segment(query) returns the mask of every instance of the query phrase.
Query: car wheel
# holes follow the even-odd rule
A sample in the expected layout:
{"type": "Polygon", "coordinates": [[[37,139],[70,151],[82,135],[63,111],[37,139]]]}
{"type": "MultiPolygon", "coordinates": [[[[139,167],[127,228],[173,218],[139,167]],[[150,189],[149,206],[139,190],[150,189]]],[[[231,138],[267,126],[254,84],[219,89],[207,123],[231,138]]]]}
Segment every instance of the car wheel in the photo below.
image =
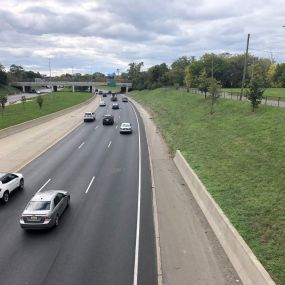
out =
{"type": "Polygon", "coordinates": [[[70,197],[68,197],[66,208],[68,208],[70,203],[70,197]]]}
{"type": "Polygon", "coordinates": [[[56,215],[54,226],[57,227],[59,224],[59,215],[56,215]]]}
{"type": "Polygon", "coordinates": [[[20,180],[19,189],[22,190],[24,189],[24,179],[22,179],[20,180]]]}
{"type": "Polygon", "coordinates": [[[6,203],[9,201],[9,192],[7,191],[5,191],[3,195],[2,200],[5,204],[6,203]]]}

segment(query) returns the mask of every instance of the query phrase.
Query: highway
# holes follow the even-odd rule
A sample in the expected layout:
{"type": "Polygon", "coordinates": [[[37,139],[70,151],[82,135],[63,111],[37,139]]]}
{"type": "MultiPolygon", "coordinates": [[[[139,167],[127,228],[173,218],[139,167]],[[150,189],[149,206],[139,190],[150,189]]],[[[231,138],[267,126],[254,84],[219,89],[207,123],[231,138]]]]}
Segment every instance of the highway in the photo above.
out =
{"type": "Polygon", "coordinates": [[[141,119],[131,103],[122,103],[119,95],[120,110],[112,110],[110,98],[104,98],[108,107],[100,107],[96,112],[96,121],[82,124],[62,140],[21,170],[25,178],[25,190],[14,194],[7,205],[0,205],[0,221],[1,225],[0,244],[0,285],[33,285],[50,284],[87,285],[92,284],[101,285],[156,284],[156,261],[154,239],[151,184],[148,151],[144,129],[141,119]],[[36,191],[59,189],[70,191],[71,197],[71,204],[62,217],[57,228],[50,230],[25,232],[20,228],[19,218],[26,205],[36,191]],[[121,122],[131,122],[134,132],[130,135],[120,135],[119,128],[121,122]],[[116,123],[112,126],[102,126],[102,116],[107,113],[114,114],[116,123]]]}

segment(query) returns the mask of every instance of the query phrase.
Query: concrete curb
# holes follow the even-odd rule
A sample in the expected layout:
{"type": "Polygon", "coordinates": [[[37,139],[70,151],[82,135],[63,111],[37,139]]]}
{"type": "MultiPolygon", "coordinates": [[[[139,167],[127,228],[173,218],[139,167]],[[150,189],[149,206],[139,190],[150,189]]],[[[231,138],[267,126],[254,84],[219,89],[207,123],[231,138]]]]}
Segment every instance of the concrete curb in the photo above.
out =
{"type": "MultiPolygon", "coordinates": [[[[163,278],[162,269],[161,259],[160,238],[159,232],[158,217],[158,211],[157,206],[156,189],[154,179],[153,168],[151,155],[151,151],[149,146],[150,144],[150,139],[146,131],[146,136],[148,148],[149,158],[151,176],[152,190],[152,195],[153,217],[155,236],[156,253],[157,263],[157,284],[159,285],[163,285],[163,278]]],[[[128,99],[137,109],[145,125],[145,121],[146,119],[142,114],[140,110],[140,105],[136,102],[132,100],[128,99]]]]}
{"type": "Polygon", "coordinates": [[[211,196],[194,171],[189,165],[179,150],[177,150],[174,159],[176,165],[198,204],[213,230],[223,248],[242,281],[245,285],[276,285],[275,283],[240,235],[230,222],[221,209],[211,196]]]}
{"type": "Polygon", "coordinates": [[[0,130],[0,139],[27,129],[36,126],[63,115],[68,113],[81,107],[90,103],[96,96],[97,95],[93,96],[89,99],[88,100],[78,104],[70,107],[50,114],[31,120],[0,130]]]}

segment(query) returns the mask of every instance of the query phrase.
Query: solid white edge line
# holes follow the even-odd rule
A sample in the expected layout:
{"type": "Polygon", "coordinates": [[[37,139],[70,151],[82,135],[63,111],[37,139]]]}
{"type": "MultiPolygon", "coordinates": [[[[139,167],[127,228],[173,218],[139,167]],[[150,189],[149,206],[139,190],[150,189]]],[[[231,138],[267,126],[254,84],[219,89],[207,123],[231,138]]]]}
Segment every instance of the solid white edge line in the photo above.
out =
{"type": "Polygon", "coordinates": [[[133,284],[133,285],[137,285],[138,281],[138,267],[139,253],[140,233],[140,217],[141,197],[141,148],[140,131],[140,127],[138,118],[135,110],[133,106],[131,105],[136,117],[138,127],[138,131],[139,151],[139,170],[138,189],[138,197],[137,216],[136,235],[135,255],[134,269],[133,284]]]}
{"type": "Polygon", "coordinates": [[[110,141],[108,145],[108,149],[109,148],[112,142],[110,141]]]}
{"type": "Polygon", "coordinates": [[[52,179],[48,179],[44,184],[37,192],[40,192],[51,180],[52,179]]]}
{"type": "Polygon", "coordinates": [[[82,142],[80,146],[79,145],[78,149],[82,149],[81,148],[85,143],[86,142],[82,142]]]}
{"type": "Polygon", "coordinates": [[[116,127],[117,130],[118,126],[118,124],[116,127]]]}
{"type": "Polygon", "coordinates": [[[95,177],[94,175],[90,182],[85,192],[87,194],[95,178],[95,177]]]}

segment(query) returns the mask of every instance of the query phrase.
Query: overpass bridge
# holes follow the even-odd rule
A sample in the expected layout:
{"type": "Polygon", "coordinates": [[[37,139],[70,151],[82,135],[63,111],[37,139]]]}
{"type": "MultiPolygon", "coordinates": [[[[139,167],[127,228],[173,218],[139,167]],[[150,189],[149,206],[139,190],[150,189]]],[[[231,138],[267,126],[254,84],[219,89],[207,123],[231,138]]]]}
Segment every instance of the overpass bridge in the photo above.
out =
{"type": "MultiPolygon", "coordinates": [[[[75,91],[75,87],[79,86],[82,87],[89,87],[91,92],[97,88],[103,86],[109,87],[108,86],[108,82],[103,82],[85,81],[87,82],[79,81],[38,81],[34,82],[11,82],[10,85],[16,87],[21,87],[23,92],[30,92],[33,85],[33,87],[37,86],[41,87],[42,86],[48,86],[52,87],[53,91],[56,92],[58,87],[61,86],[67,86],[72,87],[73,92],[75,91]]],[[[132,83],[128,82],[116,82],[116,86],[120,86],[122,92],[128,92],[132,87],[132,83]]]]}

